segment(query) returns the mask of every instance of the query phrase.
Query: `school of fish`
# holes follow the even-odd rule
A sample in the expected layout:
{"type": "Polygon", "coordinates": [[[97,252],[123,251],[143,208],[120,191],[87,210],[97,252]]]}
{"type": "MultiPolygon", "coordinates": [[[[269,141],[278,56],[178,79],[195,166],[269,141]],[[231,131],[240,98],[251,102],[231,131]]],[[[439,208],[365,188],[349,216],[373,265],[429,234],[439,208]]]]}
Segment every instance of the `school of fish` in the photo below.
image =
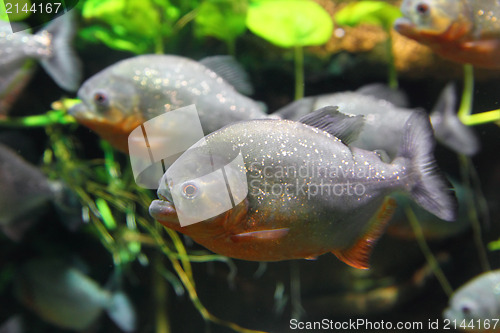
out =
{"type": "MultiPolygon", "coordinates": [[[[129,153],[141,147],[131,147],[130,134],[148,121],[183,107],[195,106],[204,137],[163,166],[164,174],[158,181],[157,199],[149,205],[149,215],[161,225],[184,234],[214,253],[237,259],[261,262],[316,258],[330,252],[344,263],[358,269],[370,269],[370,255],[378,239],[386,232],[404,239],[412,239],[414,234],[407,224],[406,208],[412,209],[423,222],[422,227],[426,238],[439,240],[464,232],[469,226],[464,195],[470,189],[458,183],[451,184],[440,171],[434,156],[436,141],[460,155],[473,156],[481,149],[476,133],[462,123],[456,113],[456,92],[451,83],[445,87],[431,112],[410,108],[405,94],[382,85],[369,85],[356,90],[304,97],[270,114],[263,103],[250,98],[253,88],[244,69],[230,56],[214,56],[197,61],[177,55],[140,55],[117,62],[87,79],[81,86],[82,66],[72,47],[76,27],[73,14],[68,14],[56,19],[34,34],[24,31],[11,34],[8,22],[0,21],[0,117],[5,118],[34,73],[37,61],[60,88],[77,94],[79,101],[67,111],[78,123],[90,129],[121,152],[129,153]]],[[[40,256],[20,264],[15,274],[13,292],[19,301],[45,320],[60,328],[78,331],[92,330],[92,326],[105,311],[122,332],[133,332],[137,327],[134,307],[120,288],[102,287],[71,261],[40,256]]],[[[402,16],[393,24],[396,31],[427,46],[446,59],[485,68],[500,69],[500,2],[496,0],[402,0],[402,16]]],[[[50,180],[40,169],[26,161],[10,148],[0,143],[0,228],[11,240],[20,241],[26,231],[46,210],[50,203],[65,197],[63,185],[50,180]]],[[[443,316],[450,320],[486,320],[500,317],[500,272],[496,270],[480,275],[457,290],[450,299],[443,316]]],[[[165,123],[161,135],[176,141],[192,128],[180,121],[165,123]]],[[[12,317],[1,327],[0,331],[23,331],[19,317],[12,317]]]]}

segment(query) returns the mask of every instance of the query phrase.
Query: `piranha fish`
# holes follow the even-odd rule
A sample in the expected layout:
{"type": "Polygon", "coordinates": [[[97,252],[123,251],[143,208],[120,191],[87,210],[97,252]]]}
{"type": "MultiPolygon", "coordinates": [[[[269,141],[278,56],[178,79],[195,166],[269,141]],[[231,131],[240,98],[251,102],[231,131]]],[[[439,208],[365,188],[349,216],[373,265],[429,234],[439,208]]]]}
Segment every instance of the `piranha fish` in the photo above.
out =
{"type": "Polygon", "coordinates": [[[44,69],[61,88],[70,91],[76,91],[81,81],[81,65],[79,60],[72,48],[71,43],[75,33],[75,16],[70,12],[56,19],[35,35],[25,31],[13,33],[8,22],[0,21],[0,115],[5,115],[16,98],[31,76],[33,71],[33,60],[39,61],[44,69]]]}
{"type": "Polygon", "coordinates": [[[91,129],[118,149],[128,153],[128,138],[133,129],[147,121],[166,112],[190,105],[195,103],[204,133],[210,133],[232,122],[267,117],[262,105],[237,92],[251,93],[251,89],[240,66],[229,57],[211,57],[199,62],[183,57],[171,55],[143,55],[121,61],[103,70],[86,81],[78,91],[78,96],[82,102],[69,110],[79,123],[91,129]]]}
{"type": "Polygon", "coordinates": [[[0,227],[5,234],[10,238],[14,240],[20,240],[26,230],[37,218],[43,214],[50,201],[54,199],[60,187],[55,183],[50,182],[48,178],[37,168],[27,162],[6,146],[0,144],[0,227]]]}
{"type": "MultiPolygon", "coordinates": [[[[361,115],[365,117],[365,123],[362,131],[356,140],[352,142],[353,146],[369,150],[381,150],[388,154],[389,158],[394,158],[397,154],[402,141],[404,124],[415,111],[414,110],[394,105],[406,105],[405,98],[396,92],[391,93],[379,85],[364,87],[355,92],[349,91],[304,98],[291,103],[273,114],[285,119],[297,120],[304,115],[327,105],[337,105],[342,113],[353,115],[361,115]]],[[[460,154],[473,155],[479,150],[479,140],[471,129],[460,122],[455,111],[456,103],[456,96],[454,86],[450,83],[443,90],[431,114],[431,121],[435,136],[439,142],[460,154]]],[[[421,118],[422,123],[418,125],[425,129],[428,121],[421,118]]]]}
{"type": "Polygon", "coordinates": [[[23,304],[30,308],[46,321],[62,328],[82,331],[87,328],[105,311],[123,332],[131,332],[135,329],[136,321],[134,309],[127,296],[122,292],[113,293],[101,287],[93,280],[82,272],[63,259],[34,259],[21,266],[16,275],[14,287],[15,295],[23,304]]]}
{"type": "Polygon", "coordinates": [[[480,275],[471,280],[454,292],[449,302],[449,307],[444,311],[443,316],[452,321],[456,321],[458,327],[465,319],[465,327],[473,331],[496,332],[500,332],[498,319],[500,318],[500,270],[494,270],[480,275]],[[488,321],[489,326],[485,326],[488,321]]]}
{"type": "Polygon", "coordinates": [[[495,0],[404,0],[400,8],[404,16],[395,21],[394,27],[399,33],[431,48],[434,52],[447,59],[461,63],[468,63],[478,67],[496,69],[500,68],[500,4],[495,0]]]}
{"type": "Polygon", "coordinates": [[[330,105],[304,117],[299,122],[275,119],[246,121],[229,125],[209,135],[182,154],[165,173],[160,182],[157,199],[150,206],[150,214],[163,225],[190,236],[194,241],[219,254],[246,260],[269,261],[316,257],[331,251],[342,261],[356,268],[368,268],[368,255],[375,241],[379,236],[393,209],[391,201],[383,203],[386,196],[395,191],[405,191],[424,208],[443,219],[455,220],[454,199],[441,177],[435,173],[433,157],[426,152],[433,143],[428,126],[424,129],[414,125],[426,119],[424,114],[414,113],[404,126],[406,133],[400,156],[391,163],[384,163],[376,153],[345,144],[355,139],[363,124],[363,118],[346,116],[330,105]],[[236,205],[226,212],[200,222],[181,227],[179,213],[196,217],[221,205],[222,191],[215,191],[212,175],[230,162],[238,151],[244,163],[240,170],[236,167],[225,173],[236,205]],[[248,189],[244,198],[232,179],[239,179],[238,172],[246,178],[248,189]]]}

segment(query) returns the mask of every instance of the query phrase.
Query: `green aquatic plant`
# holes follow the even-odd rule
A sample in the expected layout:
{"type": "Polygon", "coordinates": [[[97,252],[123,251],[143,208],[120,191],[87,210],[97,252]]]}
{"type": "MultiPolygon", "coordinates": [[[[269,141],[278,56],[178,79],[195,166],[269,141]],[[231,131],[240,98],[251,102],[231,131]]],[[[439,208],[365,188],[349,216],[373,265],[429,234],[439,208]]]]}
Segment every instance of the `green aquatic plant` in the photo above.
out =
{"type": "MultiPolygon", "coordinates": [[[[144,266],[150,267],[154,291],[156,332],[170,332],[167,305],[168,297],[166,283],[171,284],[176,294],[181,295],[186,292],[203,319],[229,328],[237,332],[248,333],[256,333],[261,332],[244,328],[232,322],[223,320],[215,316],[203,305],[197,294],[191,264],[193,262],[224,262],[229,268],[228,281],[236,277],[236,267],[230,258],[202,251],[188,252],[177,233],[156,223],[149,217],[148,208],[153,198],[152,192],[139,187],[135,183],[130,167],[119,162],[116,156],[116,152],[106,141],[101,141],[102,158],[90,160],[80,158],[72,133],[77,127],[75,120],[65,112],[79,100],[66,99],[53,103],[53,109],[42,115],[0,119],[0,127],[10,127],[25,128],[40,127],[44,128],[49,141],[43,156],[43,168],[50,178],[61,181],[79,198],[85,223],[84,228],[97,238],[110,255],[117,271],[124,272],[131,263],[138,261],[144,266]],[[144,252],[143,247],[149,247],[155,251],[144,252]],[[174,271],[168,270],[165,257],[174,271]]],[[[11,275],[6,275],[7,280],[11,279],[11,275]]],[[[0,275],[0,287],[2,282],[0,275]]],[[[9,271],[3,270],[4,274],[9,271]]]]}
{"type": "Polygon", "coordinates": [[[402,15],[399,8],[382,1],[360,1],[349,4],[335,14],[335,22],[340,25],[349,26],[357,26],[361,24],[369,24],[379,26],[383,28],[388,36],[386,43],[386,48],[389,59],[389,71],[388,75],[389,79],[389,86],[395,90],[398,86],[397,74],[394,60],[393,43],[391,33],[391,31],[394,21],[402,15]]]}
{"type": "Polygon", "coordinates": [[[433,273],[437,279],[446,295],[449,297],[453,294],[453,289],[446,276],[442,270],[436,258],[433,254],[426,241],[422,228],[418,219],[412,209],[408,206],[405,210],[406,215],[414,233],[419,246],[426,259],[426,260],[431,268],[433,273]]]}
{"type": "Polygon", "coordinates": [[[470,64],[465,64],[463,68],[464,68],[464,85],[462,95],[461,102],[458,113],[458,117],[464,124],[468,126],[473,126],[493,122],[500,122],[500,109],[473,114],[472,115],[473,104],[474,82],[474,77],[473,66],[470,64]]]}
{"type": "Polygon", "coordinates": [[[251,2],[248,10],[247,21],[247,27],[255,34],[278,46],[286,48],[294,48],[295,66],[295,99],[301,99],[304,95],[304,72],[303,47],[319,45],[326,43],[331,37],[333,29],[333,22],[330,16],[321,6],[314,2],[309,0],[256,0],[251,2]]]}
{"type": "Polygon", "coordinates": [[[488,242],[488,249],[491,251],[496,251],[500,250],[500,239],[498,239],[498,240],[490,242],[489,244],[488,242]]]}
{"type": "Polygon", "coordinates": [[[195,35],[199,37],[209,36],[214,37],[225,42],[231,55],[235,54],[235,40],[246,31],[246,17],[248,4],[247,0],[205,0],[197,9],[194,21],[195,35]]]}
{"type": "Polygon", "coordinates": [[[93,42],[101,41],[109,47],[141,54],[153,50],[158,53],[163,53],[163,38],[173,34],[173,25],[180,15],[179,9],[167,0],[86,0],[82,6],[82,16],[88,26],[78,32],[83,39],[93,42]]]}
{"type": "Polygon", "coordinates": [[[12,7],[8,15],[6,9],[4,0],[0,0],[0,20],[5,21],[22,21],[26,19],[31,15],[31,11],[29,11],[33,3],[29,0],[23,0],[9,1],[9,3],[13,5],[17,5],[17,7],[12,7]]]}
{"type": "Polygon", "coordinates": [[[491,266],[489,263],[487,253],[483,243],[481,227],[478,210],[481,206],[478,201],[482,197],[482,193],[480,190],[480,182],[471,159],[464,155],[459,155],[460,169],[463,186],[471,190],[466,191],[466,200],[468,208],[467,212],[471,225],[473,233],[473,237],[477,252],[479,261],[484,272],[491,270],[491,266]]]}

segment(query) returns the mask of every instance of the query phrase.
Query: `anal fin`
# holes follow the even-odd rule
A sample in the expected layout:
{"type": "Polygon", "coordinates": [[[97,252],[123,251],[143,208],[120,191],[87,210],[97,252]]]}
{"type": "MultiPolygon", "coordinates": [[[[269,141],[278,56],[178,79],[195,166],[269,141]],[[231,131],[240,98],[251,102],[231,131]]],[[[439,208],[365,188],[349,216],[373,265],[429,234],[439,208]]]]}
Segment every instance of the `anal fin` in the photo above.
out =
{"type": "Polygon", "coordinates": [[[331,252],[336,255],[338,259],[353,267],[360,269],[369,269],[369,258],[373,247],[375,243],[382,234],[396,207],[396,201],[392,198],[387,198],[377,213],[372,219],[366,232],[352,247],[346,250],[336,251],[331,252]]]}
{"type": "Polygon", "coordinates": [[[252,242],[259,241],[257,242],[278,240],[282,238],[288,234],[290,228],[279,228],[281,229],[266,230],[262,230],[256,231],[237,234],[230,236],[231,240],[236,243],[247,242],[252,242]]]}

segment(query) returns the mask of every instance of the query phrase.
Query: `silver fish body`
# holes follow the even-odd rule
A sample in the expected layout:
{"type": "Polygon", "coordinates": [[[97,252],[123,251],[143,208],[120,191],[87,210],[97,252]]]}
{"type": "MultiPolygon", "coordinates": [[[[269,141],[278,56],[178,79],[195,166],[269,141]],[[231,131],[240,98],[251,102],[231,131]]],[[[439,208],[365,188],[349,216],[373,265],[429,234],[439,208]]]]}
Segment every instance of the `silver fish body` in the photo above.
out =
{"type": "Polygon", "coordinates": [[[183,57],[171,55],[143,55],[121,61],[103,70],[86,81],[79,90],[78,97],[83,101],[69,111],[80,122],[94,130],[100,135],[122,150],[126,150],[126,137],[137,125],[166,112],[190,105],[195,103],[203,129],[206,135],[228,124],[237,121],[267,117],[260,104],[241,94],[230,84],[213,70],[199,62],[183,57]],[[123,131],[124,137],[123,142],[115,142],[117,138],[107,138],[105,133],[123,131]]]}
{"type": "Polygon", "coordinates": [[[61,88],[70,91],[76,91],[81,79],[81,63],[70,46],[75,32],[74,19],[73,14],[68,13],[56,19],[35,35],[25,31],[13,33],[9,23],[0,20],[0,114],[5,114],[12,101],[7,104],[7,99],[14,100],[13,94],[18,93],[32,74],[31,61],[38,61],[61,88]]]}
{"type": "Polygon", "coordinates": [[[500,330],[498,319],[500,318],[500,270],[495,270],[479,275],[459,288],[452,296],[449,302],[449,306],[443,313],[444,318],[451,320],[456,320],[457,324],[465,320],[468,325],[472,319],[479,331],[483,330],[488,331],[499,332],[500,330]],[[491,327],[484,326],[487,320],[491,327]],[[481,327],[478,326],[480,323],[481,327]]]}
{"type": "Polygon", "coordinates": [[[103,288],[96,282],[79,270],[61,259],[34,259],[21,266],[17,273],[14,288],[15,294],[21,302],[28,306],[43,319],[62,328],[80,331],[87,329],[104,311],[108,311],[111,317],[120,327],[124,332],[132,332],[135,327],[135,313],[124,293],[113,293],[103,288]]]}
{"type": "MultiPolygon", "coordinates": [[[[342,113],[353,115],[362,115],[366,120],[362,131],[356,140],[351,143],[353,146],[369,150],[384,150],[392,160],[396,156],[401,145],[404,132],[404,124],[416,110],[397,106],[393,104],[391,99],[381,98],[372,94],[368,95],[364,92],[364,87],[358,91],[349,91],[304,98],[290,104],[274,113],[282,118],[295,120],[312,111],[328,105],[336,105],[342,113]]],[[[458,153],[469,155],[475,154],[479,149],[479,142],[473,131],[459,121],[455,111],[455,90],[449,85],[443,90],[431,116],[431,120],[436,138],[443,144],[458,153]]],[[[417,125],[426,128],[426,119],[417,125]]],[[[404,105],[404,101],[399,104],[404,105]]]]}
{"type": "MultiPolygon", "coordinates": [[[[424,165],[432,165],[433,161],[422,149],[430,138],[414,124],[422,115],[417,114],[408,121],[406,126],[408,143],[402,150],[402,154],[391,163],[384,163],[376,153],[347,145],[338,138],[322,129],[304,123],[284,120],[256,120],[231,124],[209,135],[188,150],[169,168],[160,182],[159,197],[164,199],[154,201],[150,207],[150,214],[162,223],[189,235],[195,240],[216,252],[248,260],[280,260],[310,257],[332,251],[355,267],[366,268],[365,264],[347,259],[343,253],[367,233],[371,218],[382,204],[385,196],[395,191],[403,191],[411,194],[414,200],[433,213],[447,220],[454,220],[454,203],[441,178],[428,169],[420,169],[424,165]],[[248,212],[236,222],[233,220],[222,224],[222,230],[212,231],[218,224],[209,220],[183,228],[176,227],[164,217],[172,211],[172,201],[176,210],[197,215],[201,209],[217,207],[220,189],[215,196],[211,190],[214,184],[199,175],[208,175],[214,165],[216,169],[228,164],[237,152],[243,157],[244,167],[238,172],[246,172],[248,212]],[[280,237],[279,242],[273,245],[266,244],[265,250],[248,253],[246,247],[233,240],[266,237],[271,233],[280,237]],[[217,240],[230,236],[233,241],[217,244],[217,240]],[[263,230],[268,230],[258,236],[253,236],[263,230]],[[190,235],[190,230],[199,233],[190,235]]],[[[308,124],[327,124],[326,129],[331,130],[331,126],[345,128],[337,119],[339,112],[326,115],[326,108],[315,112],[326,116],[316,119],[307,119],[308,124]]],[[[234,180],[231,186],[232,193],[242,193],[234,186],[234,180]]],[[[228,175],[229,183],[238,177],[228,175]]]]}
{"type": "Polygon", "coordinates": [[[7,235],[14,239],[19,240],[25,228],[40,216],[53,198],[55,193],[53,186],[48,179],[39,169],[25,161],[20,156],[4,145],[0,145],[0,226],[7,235]]]}

